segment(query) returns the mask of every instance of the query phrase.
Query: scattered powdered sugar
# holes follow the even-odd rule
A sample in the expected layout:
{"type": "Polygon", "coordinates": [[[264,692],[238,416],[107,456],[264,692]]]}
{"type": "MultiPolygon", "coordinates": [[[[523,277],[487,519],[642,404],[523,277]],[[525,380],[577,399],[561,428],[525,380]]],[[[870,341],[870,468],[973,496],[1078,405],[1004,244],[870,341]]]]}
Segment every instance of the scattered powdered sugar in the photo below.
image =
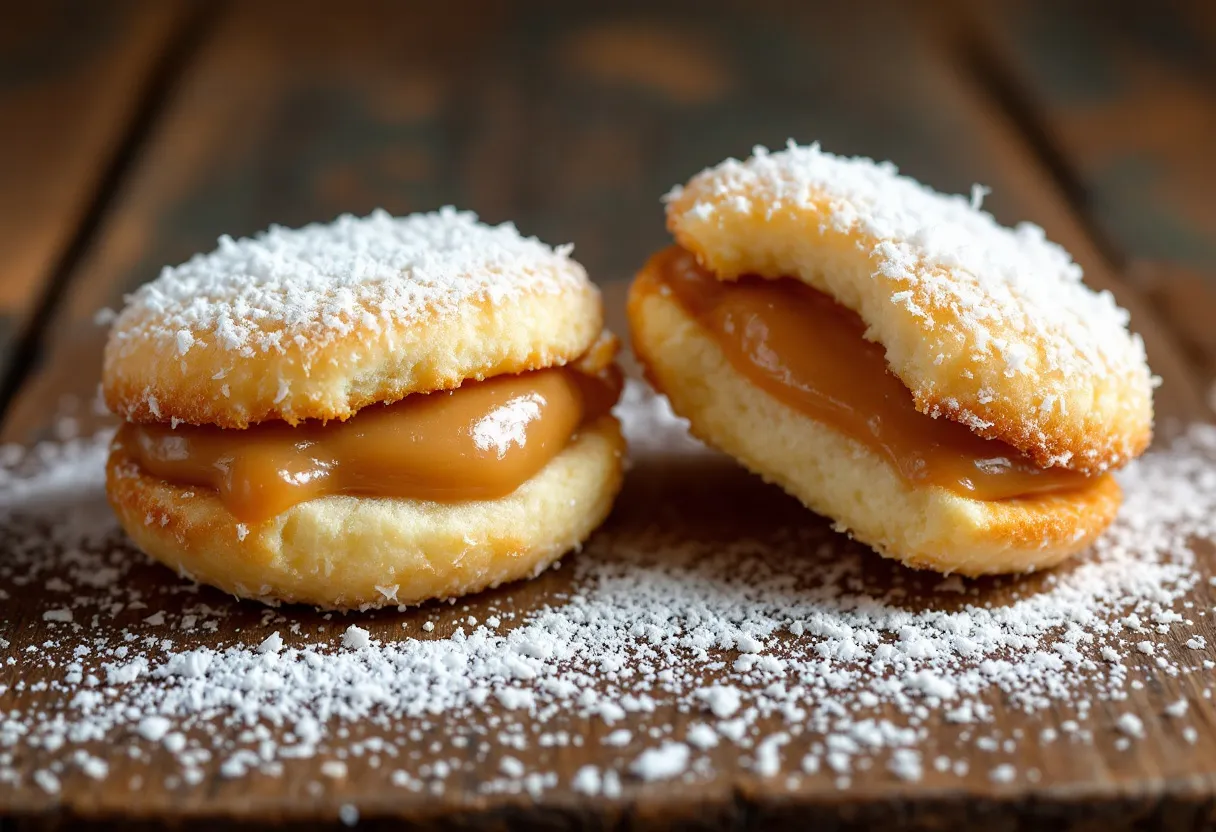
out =
{"type": "Polygon", "coordinates": [[[342,642],[342,646],[352,649],[359,649],[368,647],[371,643],[370,634],[368,630],[352,624],[347,629],[343,635],[342,642]]]}
{"type": "Polygon", "coordinates": [[[1189,702],[1185,699],[1180,699],[1166,706],[1164,710],[1167,715],[1177,718],[1181,718],[1185,716],[1189,709],[1189,702]]]}
{"type": "MultiPolygon", "coordinates": [[[[1192,600],[1209,589],[1193,552],[1216,536],[1216,427],[1196,425],[1120,474],[1127,500],[1119,520],[1087,557],[1045,576],[963,583],[908,572],[849,542],[782,497],[725,465],[756,528],[719,535],[712,516],[682,516],[679,491],[648,501],[645,479],[720,459],[682,438],[683,425],[635,384],[618,410],[631,440],[642,430],[654,447],[684,448],[686,460],[666,455],[656,475],[652,455],[639,450],[615,519],[566,565],[528,585],[419,609],[348,616],[234,601],[148,563],[123,540],[101,494],[106,436],[36,446],[0,468],[0,512],[8,553],[0,572],[6,618],[20,608],[29,621],[7,620],[0,646],[0,785],[57,795],[77,776],[91,783],[146,762],[141,778],[185,789],[208,778],[283,777],[305,770],[318,791],[339,781],[430,794],[476,782],[481,793],[539,795],[558,788],[612,799],[652,784],[747,775],[794,787],[843,788],[863,778],[947,783],[972,771],[995,783],[1033,782],[1039,773],[1021,755],[1024,748],[1066,742],[1116,747],[1162,731],[1194,744],[1201,739],[1177,693],[1133,714],[1131,693],[1151,682],[1192,674],[1202,687],[1216,665],[1202,634],[1210,610],[1192,600]],[[1002,734],[995,718],[1004,710],[1040,716],[1042,727],[1002,734]],[[568,775],[554,770],[554,750],[579,763],[568,775]],[[43,617],[68,605],[74,615],[43,617]]],[[[707,490],[725,487],[698,467],[687,479],[707,490]]]]}
{"type": "Polygon", "coordinates": [[[278,653],[283,649],[284,643],[279,631],[276,630],[258,645],[257,652],[262,653],[278,653]]]}
{"type": "Polygon", "coordinates": [[[740,707],[742,698],[739,690],[735,687],[717,685],[697,692],[697,696],[717,718],[726,718],[732,716],[740,707]]]}
{"type": "Polygon", "coordinates": [[[1135,738],[1140,738],[1144,736],[1144,724],[1142,719],[1134,714],[1130,713],[1124,713],[1117,721],[1117,726],[1122,733],[1135,738]]]}
{"type": "Polygon", "coordinates": [[[918,781],[923,777],[923,766],[920,752],[909,748],[897,748],[892,753],[889,768],[894,775],[903,780],[918,781]]]}
{"type": "Polygon", "coordinates": [[[687,420],[674,413],[666,397],[654,395],[648,386],[630,380],[624,387],[617,409],[617,415],[622,420],[631,457],[648,454],[675,454],[695,452],[703,449],[702,444],[689,433],[687,420]]]}
{"type": "Polygon", "coordinates": [[[675,742],[667,742],[658,747],[645,750],[630,766],[630,770],[643,780],[648,781],[669,779],[684,773],[689,763],[690,749],[686,744],[675,742]]]}
{"type": "Polygon", "coordinates": [[[1013,782],[1017,775],[1017,769],[1011,764],[1005,763],[997,766],[990,771],[989,777],[992,782],[999,784],[1007,784],[1013,782]]]}

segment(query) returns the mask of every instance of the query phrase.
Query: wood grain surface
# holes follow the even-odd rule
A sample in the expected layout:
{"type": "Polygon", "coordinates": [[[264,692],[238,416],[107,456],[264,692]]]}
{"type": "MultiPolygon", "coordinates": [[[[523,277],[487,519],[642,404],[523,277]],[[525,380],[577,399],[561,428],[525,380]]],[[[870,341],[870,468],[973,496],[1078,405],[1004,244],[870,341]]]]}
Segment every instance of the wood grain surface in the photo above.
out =
{"type": "MultiPolygon", "coordinates": [[[[1120,167],[1083,139],[1118,121],[1113,115],[1060,130],[1061,153],[1080,183],[1094,189],[1094,213],[1086,213],[1012,111],[956,48],[975,21],[894,2],[858,5],[713,3],[682,7],[637,3],[591,9],[560,3],[345,4],[341,7],[266,0],[222,7],[164,100],[59,294],[43,338],[45,354],[4,416],[2,440],[26,443],[54,437],[63,414],[86,433],[107,420],[92,409],[105,331],[92,324],[97,308],[121,305],[123,294],[226,234],[245,235],[274,222],[293,225],[380,206],[399,214],[454,203],[552,242],[574,241],[578,258],[604,287],[610,320],[619,331],[624,283],[652,250],[666,244],[659,196],[704,166],[763,144],[820,140],[828,150],[897,160],[903,170],[944,191],[966,192],[974,181],[994,188],[988,205],[1002,221],[1033,220],[1074,253],[1091,284],[1112,290],[1133,315],[1163,381],[1158,416],[1185,421],[1211,417],[1205,397],[1216,368],[1216,299],[1207,278],[1208,204],[1194,203],[1200,183],[1216,184],[1206,158],[1192,181],[1120,179],[1105,166],[1120,167]],[[1185,228],[1176,246],[1118,214],[1136,200],[1185,228]],[[1122,258],[1152,260],[1155,271],[1128,278],[1122,258]]],[[[860,774],[842,791],[828,772],[800,778],[796,787],[745,772],[726,745],[713,752],[715,775],[692,784],[627,784],[621,798],[583,798],[568,788],[569,776],[586,762],[617,766],[621,756],[602,745],[603,722],[570,718],[562,727],[587,739],[583,746],[520,751],[524,765],[561,772],[561,784],[541,797],[478,794],[474,785],[496,775],[495,763],[468,751],[468,770],[438,795],[393,789],[386,771],[357,760],[340,781],[319,777],[320,758],[289,764],[281,777],[222,778],[214,760],[196,787],[133,776],[171,766],[165,750],[132,737],[95,749],[112,767],[104,784],[69,777],[57,796],[30,785],[0,786],[0,822],[34,828],[74,823],[311,828],[337,824],[341,805],[357,805],[363,823],[434,828],[608,828],[821,826],[825,828],[1204,828],[1216,823],[1216,710],[1193,679],[1161,676],[1123,705],[1145,715],[1147,736],[1123,753],[1105,736],[1090,744],[1024,745],[1025,765],[1042,771],[1042,781],[997,788],[979,765],[962,779],[929,772],[921,783],[903,783],[878,770],[860,774]],[[1180,695],[1191,700],[1202,736],[1191,746],[1154,715],[1180,695]]],[[[718,458],[678,465],[640,457],[611,520],[579,558],[614,558],[615,546],[660,522],[670,539],[723,540],[748,530],[804,526],[848,555],[857,551],[787,498],[718,458]]],[[[534,611],[572,591],[573,568],[461,602],[360,617],[376,638],[445,637],[467,616],[534,611]]],[[[225,633],[191,635],[199,645],[234,639],[254,645],[279,625],[257,607],[202,589],[197,597],[226,612],[225,633]]],[[[44,597],[7,586],[3,626],[31,644],[42,639],[44,597]]],[[[62,174],[78,191],[75,204],[62,195],[54,219],[28,220],[40,235],[70,236],[99,160],[62,174]]],[[[21,663],[0,667],[0,711],[46,707],[50,692],[17,692],[11,683],[28,670],[21,663]]],[[[174,604],[176,582],[158,566],[138,562],[127,578],[157,604],[174,604]]],[[[1158,167],[1192,165],[1200,144],[1180,138],[1135,146],[1158,167]]],[[[1012,712],[993,694],[997,733],[1032,735],[1059,717],[1012,712]]],[[[932,595],[933,583],[874,560],[874,586],[905,582],[924,603],[957,604],[932,595]]],[[[960,749],[957,726],[931,725],[930,753],[960,749]]],[[[173,14],[154,3],[134,29],[164,33],[173,14]]],[[[292,609],[305,632],[340,626],[312,610],[292,609]]],[[[1176,81],[1196,96],[1204,66],[1187,64],[1176,81]]],[[[45,242],[28,275],[43,275],[56,243],[45,242]]],[[[1000,604],[1013,589],[985,584],[983,600],[1000,604]]],[[[29,109],[40,113],[63,94],[47,88],[29,109]]],[[[1070,49],[1075,40],[1056,33],[1037,49],[1070,49]]],[[[1121,94],[1103,92],[1095,111],[1114,112],[1121,94]]],[[[138,615],[125,613],[102,627],[140,627],[138,615]]],[[[1201,585],[1192,600],[1210,610],[1215,589],[1201,585]]],[[[37,296],[42,277],[29,277],[22,296],[37,296]]],[[[1074,105],[1064,102],[1049,119],[1062,124],[1074,105]]],[[[1107,56],[1055,56],[1102,66],[1107,56]]],[[[681,727],[690,715],[673,711],[658,716],[681,727]]],[[[1195,629],[1216,644],[1210,616],[1195,629]]],[[[1046,8],[1033,25],[1061,26],[1046,8]]],[[[446,732],[436,719],[420,747],[446,732]]],[[[996,21],[1019,14],[1000,5],[996,21]]],[[[374,729],[354,726],[353,740],[374,729]]]]}
{"type": "Polygon", "coordinates": [[[1216,200],[1211,199],[1210,184],[1216,177],[1216,94],[1216,41],[1197,18],[1199,3],[1055,3],[1034,1],[984,3],[984,13],[974,15],[988,45],[1033,117],[1039,120],[1082,192],[1086,207],[1099,231],[1123,257],[1132,260],[1170,261],[1216,274],[1216,200]]]}
{"type": "Polygon", "coordinates": [[[0,135],[0,247],[6,257],[0,279],[0,378],[8,371],[13,352],[28,328],[47,287],[72,265],[76,238],[103,198],[105,182],[117,164],[148,87],[191,8],[183,2],[143,2],[133,0],[106,5],[51,2],[6,6],[0,33],[0,108],[5,126],[0,135]]]}

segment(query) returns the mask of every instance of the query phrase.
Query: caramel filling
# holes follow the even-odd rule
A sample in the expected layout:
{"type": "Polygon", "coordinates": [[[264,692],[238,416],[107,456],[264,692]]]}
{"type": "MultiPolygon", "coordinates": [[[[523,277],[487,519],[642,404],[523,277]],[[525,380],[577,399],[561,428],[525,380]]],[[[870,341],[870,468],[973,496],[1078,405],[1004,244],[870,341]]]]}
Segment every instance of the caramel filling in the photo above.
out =
{"type": "Polygon", "coordinates": [[[1006,443],[979,437],[962,424],[917,412],[910,390],[888,369],[883,347],[864,339],[865,326],[860,317],[828,296],[792,278],[769,280],[749,276],[734,282],[720,281],[685,250],[674,247],[657,254],[639,277],[634,292],[668,292],[722,349],[732,366],[753,384],[790,407],[845,434],[886,458],[907,482],[939,486],[971,498],[990,501],[1083,487],[1090,479],[1080,473],[1057,468],[1041,469],[1006,443]]]}
{"type": "Polygon", "coordinates": [[[554,368],[466,383],[456,390],[410,395],[395,404],[369,406],[342,423],[263,423],[242,431],[209,427],[125,424],[117,440],[146,472],[178,485],[200,486],[216,490],[225,506],[242,522],[266,521],[298,503],[328,495],[354,495],[452,502],[495,499],[509,494],[537,473],[571,441],[579,426],[609,411],[620,392],[619,373],[613,367],[596,378],[568,368],[554,368]]]}

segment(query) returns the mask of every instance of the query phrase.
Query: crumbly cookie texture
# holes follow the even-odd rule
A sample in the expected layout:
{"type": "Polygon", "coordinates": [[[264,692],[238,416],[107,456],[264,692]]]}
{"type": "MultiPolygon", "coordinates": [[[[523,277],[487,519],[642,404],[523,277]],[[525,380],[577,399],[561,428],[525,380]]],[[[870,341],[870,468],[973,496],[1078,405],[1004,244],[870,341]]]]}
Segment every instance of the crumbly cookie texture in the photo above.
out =
{"type": "Polygon", "coordinates": [[[449,209],[399,218],[380,211],[363,218],[345,215],[332,222],[290,229],[275,226],[256,236],[237,240],[222,236],[216,249],[169,269],[131,295],[115,322],[105,351],[103,385],[109,407],[130,421],[171,421],[239,428],[264,420],[345,419],[367,404],[397,400],[408,394],[455,387],[465,380],[571,362],[594,344],[603,329],[600,295],[567,247],[554,248],[519,233],[512,224],[487,226],[472,214],[449,209]]]}
{"type": "Polygon", "coordinates": [[[1108,292],[1095,292],[1082,283],[1082,270],[1062,247],[1047,240],[1042,229],[1028,222],[1005,228],[980,208],[984,190],[976,186],[970,198],[941,194],[899,173],[893,165],[864,158],[847,158],[792,144],[785,150],[771,153],[759,147],[747,161],[730,160],[706,170],[667,196],[667,223],[679,243],[724,280],[745,274],[798,278],[860,314],[868,326],[867,338],[884,345],[890,369],[909,387],[921,412],[962,422],[982,436],[1006,440],[1044,467],[1059,466],[1095,474],[1116,467],[1141,453],[1152,437],[1152,380],[1141,339],[1128,331],[1128,315],[1108,292]]]}
{"type": "Polygon", "coordinates": [[[1096,476],[1088,486],[1071,491],[995,501],[976,500],[936,486],[908,484],[884,457],[836,430],[778,401],[735,369],[719,346],[677,302],[663,294],[645,292],[631,297],[630,319],[635,351],[653,383],[668,397],[675,412],[689,421],[692,434],[736,459],[754,473],[779,486],[813,510],[832,518],[837,526],[880,553],[912,567],[969,576],[1027,572],[1048,568],[1089,546],[1114,519],[1122,497],[1112,475],[1096,476]]]}

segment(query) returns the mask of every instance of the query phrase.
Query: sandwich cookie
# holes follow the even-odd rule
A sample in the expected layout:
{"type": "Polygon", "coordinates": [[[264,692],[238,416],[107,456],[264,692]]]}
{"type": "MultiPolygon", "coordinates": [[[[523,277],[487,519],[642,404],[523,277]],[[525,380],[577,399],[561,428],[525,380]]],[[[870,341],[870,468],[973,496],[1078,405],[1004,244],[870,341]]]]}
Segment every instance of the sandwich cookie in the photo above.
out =
{"type": "Polygon", "coordinates": [[[446,210],[396,219],[383,212],[292,230],[276,227],[249,239],[222,238],[216,250],[169,269],[133,294],[113,325],[104,355],[103,390],[109,408],[125,419],[113,442],[107,473],[108,497],[127,533],[145,552],[185,574],[239,596],[340,608],[362,608],[454,597],[536,574],[583,541],[606,518],[622,480],[623,439],[610,411],[620,392],[616,339],[604,331],[600,294],[568,250],[520,236],[512,225],[484,226],[472,214],[446,210]]]}
{"type": "Polygon", "coordinates": [[[667,196],[667,223],[678,245],[653,256],[631,286],[628,310],[634,349],[652,381],[701,439],[732,456],[879,552],[910,566],[971,575],[1028,571],[1048,567],[1085,548],[1114,518],[1122,496],[1109,472],[1141,453],[1151,439],[1153,382],[1140,338],[1127,332],[1128,317],[1107,292],[1094,292],[1081,283],[1081,269],[1034,224],[1005,228],[979,207],[983,192],[977,188],[971,199],[936,193],[885,164],[792,146],[706,170],[667,196]]]}

